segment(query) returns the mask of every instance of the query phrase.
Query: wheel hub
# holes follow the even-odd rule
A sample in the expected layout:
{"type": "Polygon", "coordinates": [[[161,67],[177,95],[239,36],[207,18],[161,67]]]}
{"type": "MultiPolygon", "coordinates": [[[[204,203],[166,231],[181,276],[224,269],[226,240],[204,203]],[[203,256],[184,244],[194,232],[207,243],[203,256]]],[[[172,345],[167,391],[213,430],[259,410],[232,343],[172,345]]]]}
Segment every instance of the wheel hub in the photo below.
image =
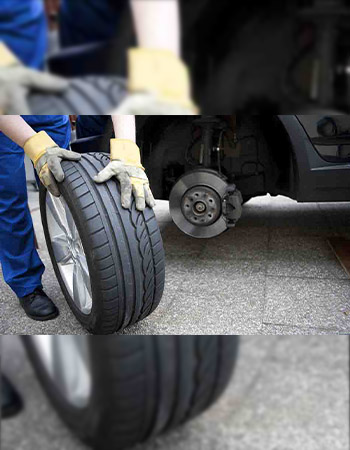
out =
{"type": "Polygon", "coordinates": [[[222,205],[227,189],[228,185],[223,177],[216,172],[208,169],[200,169],[188,173],[179,179],[173,188],[170,195],[170,211],[175,224],[185,233],[196,238],[210,238],[219,235],[227,229],[227,223],[223,213],[222,205]]]}
{"type": "Polygon", "coordinates": [[[219,218],[221,211],[221,200],[217,193],[211,188],[204,186],[197,186],[188,190],[184,195],[182,199],[182,210],[185,217],[191,224],[198,226],[208,226],[214,223],[219,218]]]}

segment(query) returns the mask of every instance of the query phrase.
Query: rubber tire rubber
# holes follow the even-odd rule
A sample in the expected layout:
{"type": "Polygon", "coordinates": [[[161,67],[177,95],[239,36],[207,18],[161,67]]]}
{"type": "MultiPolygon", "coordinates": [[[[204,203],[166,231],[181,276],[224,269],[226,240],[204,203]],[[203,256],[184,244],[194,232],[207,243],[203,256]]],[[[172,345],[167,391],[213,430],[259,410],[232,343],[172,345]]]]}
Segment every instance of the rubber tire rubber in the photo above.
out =
{"type": "Polygon", "coordinates": [[[72,79],[69,89],[61,94],[39,93],[32,93],[29,97],[29,104],[32,114],[36,114],[40,115],[47,114],[55,115],[72,114],[83,114],[87,115],[100,114],[105,114],[111,111],[119,104],[126,94],[126,83],[124,79],[118,77],[96,76],[88,76],[88,77],[72,79]]]}
{"type": "Polygon", "coordinates": [[[83,409],[73,407],[60,393],[46,372],[31,340],[31,336],[24,336],[25,344],[36,372],[49,398],[63,420],[82,441],[98,450],[125,449],[168,431],[186,422],[210,407],[223,392],[230,380],[238,352],[238,336],[86,336],[89,342],[92,371],[92,394],[88,405],[83,409]]]}
{"type": "Polygon", "coordinates": [[[90,315],[83,314],[75,304],[66,287],[55,259],[47,223],[46,210],[46,199],[47,191],[42,186],[40,192],[40,205],[42,221],[47,245],[55,273],[67,302],[79,322],[90,332],[96,334],[109,334],[119,331],[145,318],[155,310],[159,303],[163,294],[165,277],[165,260],[162,239],[156,218],[152,209],[147,207],[143,213],[136,210],[134,199],[130,210],[121,207],[119,183],[113,179],[103,184],[96,184],[92,178],[110,162],[109,155],[98,153],[84,154],[79,162],[63,161],[62,165],[65,175],[65,181],[59,184],[59,189],[71,212],[80,236],[87,260],[91,281],[93,305],[90,315]]]}

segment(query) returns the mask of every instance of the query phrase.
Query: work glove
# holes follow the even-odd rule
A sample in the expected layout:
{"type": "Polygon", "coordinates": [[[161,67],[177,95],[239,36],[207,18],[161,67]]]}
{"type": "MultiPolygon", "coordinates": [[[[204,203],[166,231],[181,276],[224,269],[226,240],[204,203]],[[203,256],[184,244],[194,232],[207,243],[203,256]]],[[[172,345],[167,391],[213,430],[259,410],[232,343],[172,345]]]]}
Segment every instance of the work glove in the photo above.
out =
{"type": "Polygon", "coordinates": [[[28,93],[32,88],[39,91],[59,93],[67,89],[69,85],[69,82],[59,77],[44,73],[31,69],[25,67],[1,41],[0,44],[0,112],[7,114],[30,114],[30,108],[27,101],[28,93]]]}
{"type": "Polygon", "coordinates": [[[126,98],[113,114],[128,115],[193,115],[199,113],[191,99],[190,84],[190,79],[188,70],[184,63],[174,54],[170,51],[139,48],[129,50],[128,58],[129,62],[129,69],[128,88],[129,94],[126,98]]]}
{"type": "Polygon", "coordinates": [[[144,168],[141,163],[140,151],[137,145],[132,141],[120,139],[111,139],[111,161],[98,175],[94,177],[94,181],[98,183],[102,183],[114,177],[119,181],[121,190],[121,202],[123,207],[127,209],[131,207],[132,195],[134,195],[136,204],[136,210],[143,211],[147,205],[153,208],[155,205],[155,201],[149,185],[149,181],[144,168]]]}
{"type": "Polygon", "coordinates": [[[24,148],[25,153],[28,155],[33,162],[41,182],[53,196],[59,197],[60,194],[57,183],[62,182],[65,178],[63,170],[61,166],[61,161],[66,160],[77,161],[81,159],[81,155],[77,153],[60,148],[45,131],[41,131],[26,141],[24,148]]]}

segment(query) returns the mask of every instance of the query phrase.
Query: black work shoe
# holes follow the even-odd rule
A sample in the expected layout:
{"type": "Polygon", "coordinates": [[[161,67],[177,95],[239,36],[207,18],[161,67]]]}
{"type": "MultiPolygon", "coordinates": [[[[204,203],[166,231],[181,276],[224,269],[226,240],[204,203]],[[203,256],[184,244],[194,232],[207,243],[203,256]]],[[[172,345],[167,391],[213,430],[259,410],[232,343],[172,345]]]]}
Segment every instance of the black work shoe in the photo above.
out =
{"type": "Polygon", "coordinates": [[[1,414],[2,418],[8,418],[13,416],[19,413],[23,407],[23,403],[21,398],[12,385],[6,377],[2,375],[1,378],[1,414]]]}
{"type": "Polygon", "coordinates": [[[52,301],[45,293],[42,289],[38,288],[33,293],[19,299],[20,303],[28,317],[34,320],[39,321],[46,321],[54,319],[59,315],[59,310],[52,301]]]}

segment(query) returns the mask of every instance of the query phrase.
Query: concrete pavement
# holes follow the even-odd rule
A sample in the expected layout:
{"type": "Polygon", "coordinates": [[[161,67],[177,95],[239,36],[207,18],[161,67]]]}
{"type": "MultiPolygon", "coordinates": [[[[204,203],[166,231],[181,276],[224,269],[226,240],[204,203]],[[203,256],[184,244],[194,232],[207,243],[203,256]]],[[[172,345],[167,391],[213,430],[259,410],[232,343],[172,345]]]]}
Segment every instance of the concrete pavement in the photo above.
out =
{"type": "MultiPolygon", "coordinates": [[[[243,216],[237,227],[212,240],[196,240],[181,233],[172,222],[169,214],[167,202],[158,201],[156,212],[162,231],[166,253],[167,274],[165,292],[160,306],[150,317],[125,332],[132,334],[333,334],[350,333],[350,279],[327,244],[327,238],[331,236],[350,237],[350,203],[318,204],[300,204],[283,197],[273,198],[267,196],[251,200],[245,205],[243,216]]],[[[44,287],[58,305],[62,314],[57,320],[47,323],[33,322],[24,315],[8,287],[0,280],[0,334],[79,334],[84,332],[71,313],[61,292],[50,263],[41,226],[37,192],[30,192],[30,203],[41,255],[47,267],[44,279],[44,287]]]]}

